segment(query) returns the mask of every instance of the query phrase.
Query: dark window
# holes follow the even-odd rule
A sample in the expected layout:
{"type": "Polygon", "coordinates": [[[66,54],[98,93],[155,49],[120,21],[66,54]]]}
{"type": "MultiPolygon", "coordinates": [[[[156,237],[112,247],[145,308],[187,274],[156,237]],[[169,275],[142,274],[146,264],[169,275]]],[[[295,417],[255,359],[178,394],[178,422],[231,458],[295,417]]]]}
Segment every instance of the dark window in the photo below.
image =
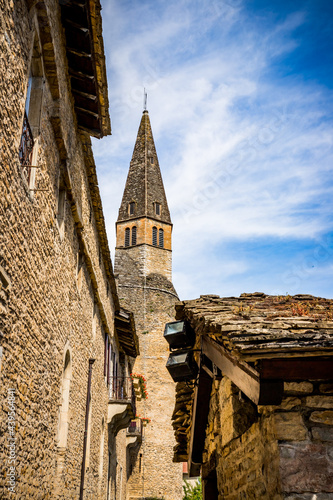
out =
{"type": "Polygon", "coordinates": [[[126,228],[125,231],[125,247],[128,247],[130,244],[130,228],[126,228]]]}
{"type": "Polygon", "coordinates": [[[32,133],[26,112],[25,111],[24,116],[20,145],[19,150],[19,157],[22,168],[22,171],[29,185],[30,181],[31,168],[32,162],[32,158],[34,145],[34,141],[32,133]]]}
{"type": "Polygon", "coordinates": [[[156,202],[155,205],[155,213],[156,215],[160,215],[161,213],[161,204],[156,202]]]}
{"type": "Polygon", "coordinates": [[[129,215],[134,215],[135,213],[135,202],[130,202],[129,205],[129,215]]]}
{"type": "Polygon", "coordinates": [[[159,247],[163,248],[164,246],[164,233],[163,229],[160,228],[159,231],[159,247]]]}
{"type": "Polygon", "coordinates": [[[58,192],[58,196],[57,219],[60,236],[63,237],[64,235],[65,212],[66,197],[66,193],[65,189],[61,184],[58,192]]]}
{"type": "Polygon", "coordinates": [[[132,227],[132,245],[136,245],[137,241],[137,229],[134,225],[134,227],[132,227]]]}
{"type": "Polygon", "coordinates": [[[153,164],[154,164],[154,157],[150,157],[150,163],[153,164]]]}
{"type": "Polygon", "coordinates": [[[158,228],[154,227],[152,229],[152,244],[155,246],[157,246],[157,229],[158,228]]]}

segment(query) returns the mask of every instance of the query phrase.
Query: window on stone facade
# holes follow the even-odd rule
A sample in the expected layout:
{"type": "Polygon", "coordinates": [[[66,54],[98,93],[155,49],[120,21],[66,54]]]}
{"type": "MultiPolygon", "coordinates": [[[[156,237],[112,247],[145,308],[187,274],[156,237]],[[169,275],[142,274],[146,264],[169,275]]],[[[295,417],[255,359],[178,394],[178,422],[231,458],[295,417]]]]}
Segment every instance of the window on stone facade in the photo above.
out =
{"type": "Polygon", "coordinates": [[[158,215],[162,214],[161,213],[161,204],[156,202],[154,205],[155,210],[155,214],[158,215]]]}
{"type": "Polygon", "coordinates": [[[130,245],[130,228],[126,228],[125,231],[125,247],[131,246],[130,245]]]}
{"type": "Polygon", "coordinates": [[[132,238],[131,243],[132,245],[136,245],[137,241],[137,229],[135,225],[133,228],[132,226],[132,238]]]}
{"type": "Polygon", "coordinates": [[[154,227],[152,229],[152,244],[155,246],[157,246],[157,229],[158,228],[154,227]]]}
{"type": "Polygon", "coordinates": [[[43,95],[44,84],[43,67],[39,42],[37,35],[34,40],[34,44],[29,76],[27,84],[26,100],[25,105],[19,151],[19,158],[21,165],[23,175],[28,185],[29,189],[33,190],[35,179],[37,157],[38,145],[40,133],[40,126],[43,95]]]}
{"type": "Polygon", "coordinates": [[[68,349],[66,352],[62,380],[61,403],[59,414],[59,422],[58,431],[57,444],[59,448],[66,448],[67,444],[67,440],[69,423],[69,405],[70,385],[72,368],[70,352],[68,349]]]}
{"type": "Polygon", "coordinates": [[[58,192],[58,196],[57,217],[57,222],[60,235],[62,239],[64,235],[65,223],[65,218],[66,196],[66,192],[65,188],[62,183],[60,183],[58,192]]]}
{"type": "Polygon", "coordinates": [[[164,246],[164,230],[160,228],[159,231],[159,247],[163,248],[164,246]]]}
{"type": "Polygon", "coordinates": [[[134,215],[135,213],[135,202],[130,202],[129,205],[128,209],[129,215],[134,215]]]}
{"type": "Polygon", "coordinates": [[[150,158],[150,163],[153,164],[154,164],[154,158],[152,155],[150,158]]]}

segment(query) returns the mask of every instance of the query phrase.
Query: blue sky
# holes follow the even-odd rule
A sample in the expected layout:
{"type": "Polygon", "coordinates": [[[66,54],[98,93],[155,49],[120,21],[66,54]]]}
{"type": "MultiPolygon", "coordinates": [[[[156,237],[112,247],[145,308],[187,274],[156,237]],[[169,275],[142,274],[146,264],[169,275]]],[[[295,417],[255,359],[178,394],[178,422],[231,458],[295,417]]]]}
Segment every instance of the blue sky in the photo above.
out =
{"type": "Polygon", "coordinates": [[[202,294],[213,293],[225,296],[257,291],[273,294],[309,293],[333,298],[333,227],[332,222],[333,166],[333,3],[329,0],[270,0],[184,0],[154,1],[104,0],[102,9],[104,41],[107,61],[112,136],[93,143],[111,250],[115,245],[115,224],[143,107],[143,87],[148,90],[148,108],[173,224],[173,281],[181,299],[195,298],[202,294]]]}

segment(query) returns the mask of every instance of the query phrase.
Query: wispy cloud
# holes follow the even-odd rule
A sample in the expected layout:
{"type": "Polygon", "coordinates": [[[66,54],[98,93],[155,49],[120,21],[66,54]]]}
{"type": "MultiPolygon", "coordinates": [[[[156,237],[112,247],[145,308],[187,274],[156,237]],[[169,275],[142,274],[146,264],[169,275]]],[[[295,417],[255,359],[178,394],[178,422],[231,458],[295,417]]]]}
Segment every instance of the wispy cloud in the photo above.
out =
{"type": "MultiPolygon", "coordinates": [[[[305,254],[321,237],[332,230],[332,189],[331,170],[333,162],[332,139],[333,135],[332,90],[314,74],[310,79],[300,71],[293,71],[293,57],[299,55],[306,40],[302,34],[305,26],[308,38],[312,16],[301,1],[297,11],[279,12],[278,7],[250,10],[246,3],[239,0],[213,1],[125,1],[120,3],[113,0],[104,3],[103,15],[105,44],[108,55],[110,106],[114,135],[94,144],[111,246],[115,246],[114,227],[142,110],[143,86],[148,89],[148,106],[174,227],[174,282],[181,295],[198,295],[211,286],[215,289],[220,281],[222,290],[246,287],[254,281],[248,278],[260,274],[259,264],[248,255],[237,259],[231,250],[237,243],[279,241],[285,243],[284,268],[290,268],[292,260],[287,248],[290,241],[302,241],[305,254]]],[[[277,287],[282,272],[274,271],[265,281],[267,289],[277,287]]]]}

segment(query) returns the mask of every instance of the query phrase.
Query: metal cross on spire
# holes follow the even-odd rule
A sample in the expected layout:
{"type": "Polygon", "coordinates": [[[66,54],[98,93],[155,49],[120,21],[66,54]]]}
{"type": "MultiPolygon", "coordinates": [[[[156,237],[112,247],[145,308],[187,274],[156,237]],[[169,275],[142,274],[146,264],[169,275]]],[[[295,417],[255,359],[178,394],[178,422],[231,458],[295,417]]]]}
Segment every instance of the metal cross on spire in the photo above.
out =
{"type": "Polygon", "coordinates": [[[147,93],[145,87],[144,89],[144,111],[148,110],[147,109],[147,93]]]}

